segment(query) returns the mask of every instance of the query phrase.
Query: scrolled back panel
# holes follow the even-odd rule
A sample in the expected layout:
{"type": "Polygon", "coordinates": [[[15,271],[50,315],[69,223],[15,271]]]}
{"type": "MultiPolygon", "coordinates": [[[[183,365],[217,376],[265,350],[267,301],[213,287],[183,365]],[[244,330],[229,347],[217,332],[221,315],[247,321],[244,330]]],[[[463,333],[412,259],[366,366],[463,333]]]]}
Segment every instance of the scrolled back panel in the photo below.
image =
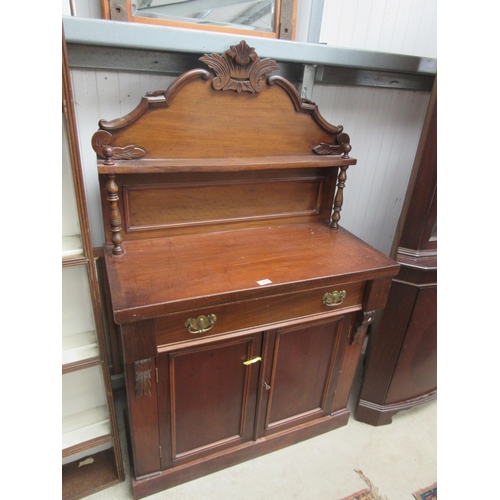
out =
{"type": "Polygon", "coordinates": [[[209,82],[200,79],[187,85],[178,92],[169,107],[149,109],[144,115],[127,127],[112,132],[113,147],[129,148],[133,145],[136,149],[145,151],[144,159],[249,157],[310,154],[319,143],[333,143],[333,137],[320,128],[309,114],[297,112],[288,94],[279,86],[266,87],[260,94],[215,91],[209,82]]]}
{"type": "Polygon", "coordinates": [[[260,59],[254,48],[242,41],[222,54],[206,54],[199,59],[213,71],[193,69],[180,76],[166,89],[148,93],[131,113],[121,118],[99,121],[100,130],[94,135],[93,146],[96,153],[110,165],[116,160],[130,159],[228,158],[316,154],[341,155],[346,159],[350,150],[349,139],[342,126],[334,126],[324,120],[315,104],[301,98],[291,82],[277,75],[269,76],[280,67],[272,59],[260,59]]]}

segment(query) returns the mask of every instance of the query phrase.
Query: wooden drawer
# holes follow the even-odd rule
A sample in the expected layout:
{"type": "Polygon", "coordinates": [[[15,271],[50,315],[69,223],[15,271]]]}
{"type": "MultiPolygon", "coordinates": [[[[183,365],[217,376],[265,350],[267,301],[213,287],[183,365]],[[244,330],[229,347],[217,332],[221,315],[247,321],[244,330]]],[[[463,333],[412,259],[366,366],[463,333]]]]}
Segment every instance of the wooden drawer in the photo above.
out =
{"type": "Polygon", "coordinates": [[[200,338],[234,332],[242,330],[250,330],[254,331],[263,330],[284,322],[317,315],[332,315],[345,310],[361,309],[365,282],[356,282],[342,285],[338,285],[250,300],[224,304],[167,315],[155,320],[156,328],[156,340],[157,346],[164,346],[168,344],[190,341],[200,338]],[[217,317],[213,327],[202,332],[190,333],[184,323],[190,318],[197,318],[202,315],[208,316],[212,314],[217,317]],[[326,292],[345,291],[345,297],[341,304],[330,306],[323,304],[323,297],[326,292]]]}

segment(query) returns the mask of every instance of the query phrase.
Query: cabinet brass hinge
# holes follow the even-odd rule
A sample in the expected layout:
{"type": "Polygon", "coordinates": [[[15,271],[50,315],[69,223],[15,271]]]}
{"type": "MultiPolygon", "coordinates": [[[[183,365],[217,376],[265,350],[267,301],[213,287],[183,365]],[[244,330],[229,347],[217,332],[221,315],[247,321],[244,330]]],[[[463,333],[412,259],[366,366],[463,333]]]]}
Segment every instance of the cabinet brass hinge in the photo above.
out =
{"type": "Polygon", "coordinates": [[[161,459],[162,455],[162,448],[163,447],[159,446],[159,456],[161,459]]]}
{"type": "Polygon", "coordinates": [[[155,368],[156,376],[156,382],[157,384],[159,379],[158,376],[158,368],[155,368]]]}

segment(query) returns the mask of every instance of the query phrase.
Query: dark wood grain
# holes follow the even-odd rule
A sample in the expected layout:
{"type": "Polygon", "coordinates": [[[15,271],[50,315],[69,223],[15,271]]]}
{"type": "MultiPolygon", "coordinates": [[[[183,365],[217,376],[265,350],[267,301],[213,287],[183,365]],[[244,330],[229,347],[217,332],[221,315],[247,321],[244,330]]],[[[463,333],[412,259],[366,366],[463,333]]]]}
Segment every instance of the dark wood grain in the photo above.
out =
{"type": "Polygon", "coordinates": [[[240,331],[252,331],[272,328],[279,324],[303,322],[309,318],[325,317],[352,312],[361,309],[365,282],[343,283],[339,286],[320,287],[298,292],[287,293],[275,296],[210,306],[206,308],[167,315],[155,319],[157,345],[162,352],[179,344],[186,345],[204,338],[233,333],[240,331]],[[214,327],[206,332],[194,334],[187,331],[185,324],[187,317],[214,314],[218,317],[214,327]],[[346,298],[341,304],[331,307],[324,304],[322,299],[325,293],[330,292],[335,289],[341,289],[346,292],[346,298]]]}
{"type": "Polygon", "coordinates": [[[272,355],[268,356],[268,363],[273,363],[265,376],[270,389],[262,392],[267,398],[263,435],[281,431],[329,414],[334,392],[331,383],[335,370],[339,371],[340,365],[335,367],[343,324],[343,316],[329,322],[279,330],[272,339],[273,345],[272,355]]]}
{"type": "Polygon", "coordinates": [[[159,386],[169,395],[161,400],[165,403],[160,407],[160,420],[169,419],[171,432],[165,436],[162,445],[162,460],[163,468],[190,462],[248,441],[252,438],[257,392],[257,383],[260,366],[258,362],[247,366],[242,363],[260,354],[262,335],[256,334],[175,351],[159,356],[159,386]]]}
{"type": "Polygon", "coordinates": [[[138,498],[347,424],[347,402],[371,311],[383,307],[398,264],[341,227],[340,216],[344,198],[349,192],[346,169],[357,161],[349,157],[351,146],[343,127],[326,123],[313,102],[302,100],[292,84],[279,76],[265,77],[272,64],[258,59],[242,44],[221,56],[207,55],[203,59],[216,69],[213,79],[205,70],[193,70],[176,79],[169,89],[150,92],[127,117],[101,122],[92,144],[100,159],[98,165],[106,233],[104,252],[114,318],[121,328],[127,379],[134,496],[138,498]],[[362,324],[355,342],[350,346],[359,317],[362,324]],[[233,69],[232,60],[242,60],[233,69]]]}
{"type": "Polygon", "coordinates": [[[65,500],[77,500],[85,497],[121,482],[119,478],[113,450],[109,449],[104,451],[96,453],[89,457],[92,461],[86,461],[87,465],[80,465],[83,460],[79,460],[70,463],[62,467],[62,498],[65,500]]]}
{"type": "Polygon", "coordinates": [[[353,237],[346,231],[332,232],[325,224],[299,224],[284,226],[182,236],[171,238],[130,241],[122,243],[126,254],[114,257],[110,247],[105,248],[107,269],[112,290],[115,321],[121,323],[191,309],[194,301],[201,307],[227,302],[229,293],[232,301],[264,297],[311,287],[311,282],[316,286],[326,286],[347,281],[355,281],[392,276],[399,267],[391,259],[353,237]],[[271,280],[269,285],[260,286],[258,280],[271,280]]]}
{"type": "Polygon", "coordinates": [[[125,371],[129,418],[133,424],[129,430],[130,439],[129,446],[131,446],[132,452],[134,458],[133,463],[135,477],[139,477],[146,476],[160,470],[160,448],[158,422],[157,388],[156,379],[156,358],[146,360],[150,365],[150,372],[152,379],[149,394],[137,394],[136,389],[136,368],[135,363],[129,363],[125,364],[125,371]]]}
{"type": "Polygon", "coordinates": [[[416,299],[414,309],[407,328],[407,334],[394,371],[393,382],[388,391],[386,399],[387,404],[395,403],[408,398],[409,387],[412,387],[412,398],[422,396],[435,390],[437,385],[437,316],[436,312],[437,296],[437,287],[421,288],[416,299]]]}

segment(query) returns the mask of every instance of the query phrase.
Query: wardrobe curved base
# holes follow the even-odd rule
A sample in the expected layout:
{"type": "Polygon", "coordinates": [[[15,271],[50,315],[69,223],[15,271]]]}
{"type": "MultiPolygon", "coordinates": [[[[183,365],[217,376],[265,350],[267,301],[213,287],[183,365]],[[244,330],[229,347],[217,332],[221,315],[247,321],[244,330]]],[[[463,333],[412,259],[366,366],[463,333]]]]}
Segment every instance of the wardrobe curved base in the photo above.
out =
{"type": "Polygon", "coordinates": [[[426,394],[400,402],[384,405],[382,405],[361,399],[360,398],[356,411],[355,416],[355,420],[375,426],[387,425],[392,423],[392,416],[400,411],[409,409],[413,407],[433,400],[437,398],[437,389],[426,394]]]}

